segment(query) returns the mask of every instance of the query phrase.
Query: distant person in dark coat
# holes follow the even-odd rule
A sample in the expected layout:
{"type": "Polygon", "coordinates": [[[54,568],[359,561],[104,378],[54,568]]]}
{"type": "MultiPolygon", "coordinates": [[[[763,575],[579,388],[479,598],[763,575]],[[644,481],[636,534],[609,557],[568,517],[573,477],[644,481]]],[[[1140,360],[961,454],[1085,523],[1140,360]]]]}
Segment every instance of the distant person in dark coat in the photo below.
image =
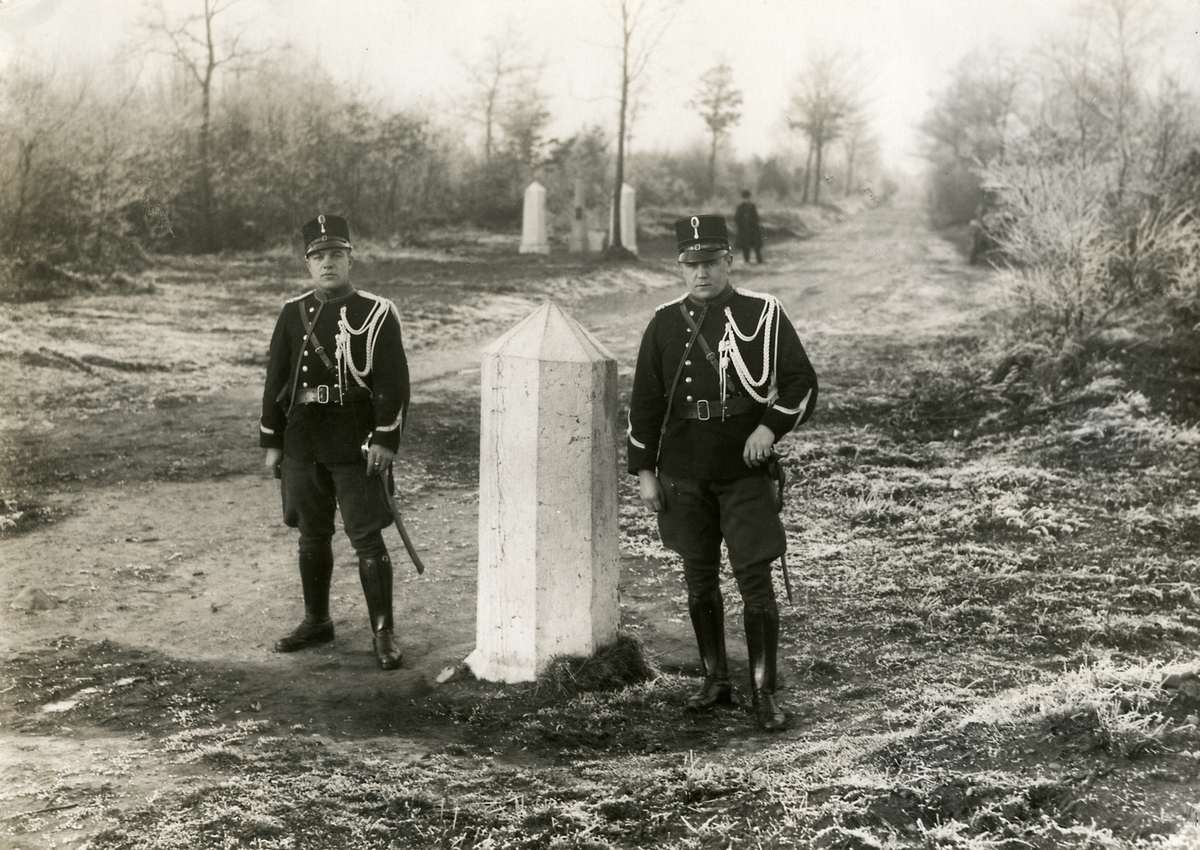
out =
{"type": "Polygon", "coordinates": [[[749,190],[743,190],[741,194],[743,199],[736,209],[735,216],[735,224],[738,243],[746,263],[750,263],[750,253],[753,248],[757,264],[762,264],[762,234],[756,205],[750,200],[751,194],[749,190]]]}

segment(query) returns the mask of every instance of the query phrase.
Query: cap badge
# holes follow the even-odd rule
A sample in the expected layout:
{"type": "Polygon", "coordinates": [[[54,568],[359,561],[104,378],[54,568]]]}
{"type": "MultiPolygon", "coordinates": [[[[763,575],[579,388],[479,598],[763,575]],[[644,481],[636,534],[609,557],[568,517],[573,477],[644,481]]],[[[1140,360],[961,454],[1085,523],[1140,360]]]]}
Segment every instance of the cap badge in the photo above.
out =
{"type": "Polygon", "coordinates": [[[320,214],[317,218],[318,222],[320,226],[320,230],[321,234],[326,234],[325,222],[326,224],[326,219],[324,214],[320,214]]]}
{"type": "Polygon", "coordinates": [[[690,223],[693,229],[694,238],[698,240],[700,238],[699,233],[699,226],[700,222],[697,216],[693,215],[690,220],[690,223]]]}

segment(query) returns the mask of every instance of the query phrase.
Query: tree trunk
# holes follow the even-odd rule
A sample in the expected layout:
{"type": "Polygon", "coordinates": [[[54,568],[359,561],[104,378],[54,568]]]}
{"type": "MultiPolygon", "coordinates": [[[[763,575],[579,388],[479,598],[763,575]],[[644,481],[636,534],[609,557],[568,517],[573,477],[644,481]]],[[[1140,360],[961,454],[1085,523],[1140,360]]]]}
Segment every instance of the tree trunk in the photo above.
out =
{"type": "Polygon", "coordinates": [[[497,87],[493,85],[493,88],[489,91],[485,111],[485,136],[484,145],[485,163],[490,163],[492,158],[493,142],[493,132],[495,103],[497,92],[497,87]]]}
{"type": "Polygon", "coordinates": [[[210,152],[210,96],[211,86],[210,79],[206,79],[202,91],[202,114],[199,138],[200,182],[203,248],[208,252],[215,252],[216,246],[213,206],[213,197],[210,152]]]}
{"type": "Polygon", "coordinates": [[[622,7],[623,38],[621,82],[619,105],[618,140],[612,207],[612,239],[609,251],[618,256],[624,249],[621,234],[621,197],[624,180],[624,164],[626,125],[626,117],[629,83],[629,47],[630,35],[628,27],[627,10],[623,2],[622,7]]]}
{"type": "Polygon", "coordinates": [[[715,197],[716,160],[718,143],[718,133],[714,131],[712,135],[708,167],[708,197],[711,199],[715,197]]]}
{"type": "Polygon", "coordinates": [[[13,214],[11,224],[11,238],[13,246],[20,246],[24,227],[23,223],[26,208],[29,198],[29,177],[32,169],[33,155],[37,142],[32,138],[28,140],[23,140],[19,143],[18,166],[17,202],[13,214]]]}
{"type": "Polygon", "coordinates": [[[204,1],[204,17],[207,54],[205,73],[201,84],[202,92],[202,111],[199,146],[201,173],[201,196],[204,248],[209,252],[214,252],[217,248],[213,202],[212,171],[210,155],[211,98],[212,83],[216,66],[214,39],[212,29],[213,12],[209,0],[204,1]]]}
{"type": "Polygon", "coordinates": [[[803,177],[803,187],[802,191],[801,204],[808,204],[810,196],[810,185],[812,169],[813,155],[813,143],[810,137],[803,177]]]}
{"type": "Polygon", "coordinates": [[[822,171],[823,147],[823,143],[819,138],[816,144],[815,165],[815,169],[813,187],[813,201],[814,205],[820,204],[820,194],[821,184],[823,180],[822,171]]]}
{"type": "Polygon", "coordinates": [[[854,191],[854,177],[855,161],[857,153],[857,140],[852,138],[847,148],[847,166],[844,191],[844,196],[850,196],[854,191]]]}

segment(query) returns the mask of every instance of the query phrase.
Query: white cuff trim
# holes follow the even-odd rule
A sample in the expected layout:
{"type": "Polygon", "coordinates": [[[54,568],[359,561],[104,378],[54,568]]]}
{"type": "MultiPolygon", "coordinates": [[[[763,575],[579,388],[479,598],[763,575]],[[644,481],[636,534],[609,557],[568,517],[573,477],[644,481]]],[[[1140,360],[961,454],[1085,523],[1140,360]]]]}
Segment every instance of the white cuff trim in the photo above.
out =
{"type": "Polygon", "coordinates": [[[811,389],[804,397],[796,408],[788,408],[778,404],[773,405],[771,409],[775,410],[788,415],[795,415],[799,414],[806,409],[811,395],[811,389]]]}

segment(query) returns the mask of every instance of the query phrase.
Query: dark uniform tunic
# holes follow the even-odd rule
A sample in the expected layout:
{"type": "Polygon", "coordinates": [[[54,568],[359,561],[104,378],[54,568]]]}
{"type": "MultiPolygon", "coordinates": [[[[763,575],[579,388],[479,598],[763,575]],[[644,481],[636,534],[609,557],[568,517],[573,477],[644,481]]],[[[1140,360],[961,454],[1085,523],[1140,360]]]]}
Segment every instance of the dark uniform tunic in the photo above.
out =
{"type": "Polygon", "coordinates": [[[271,340],[260,427],[260,446],[284,450],[283,485],[285,523],[301,529],[302,538],[328,538],[333,532],[334,498],[340,503],[347,532],[357,547],[371,535],[370,548],[382,546],[373,539],[392,519],[382,487],[368,480],[361,446],[366,441],[397,451],[410,397],[409,375],[398,311],[392,301],[358,290],[325,301],[315,289],[287,302],[279,315],[271,340]],[[306,327],[305,317],[314,326],[311,335],[306,327]],[[316,348],[323,347],[328,366],[316,348]]]}
{"type": "Polygon", "coordinates": [[[736,576],[744,567],[769,561],[783,553],[786,539],[770,498],[770,483],[761,467],[747,467],[742,455],[747,437],[762,423],[779,439],[813,414],[818,390],[816,374],[794,328],[777,298],[731,287],[706,303],[687,296],[660,306],[644,332],[639,351],[630,406],[627,444],[629,473],[654,470],[664,485],[665,508],[658,516],[663,543],[686,559],[715,569],[721,540],[725,539],[736,576]],[[684,360],[691,327],[678,308],[681,303],[701,326],[701,334],[718,358],[722,339],[735,343],[748,375],[740,376],[731,356],[726,364],[725,397],[749,409],[722,418],[721,385],[717,368],[709,363],[698,339],[684,360]],[[682,358],[684,364],[671,403],[671,415],[660,445],[660,430],[667,407],[667,392],[682,358]],[[706,400],[708,419],[680,417],[678,413],[695,409],[706,400]]]}
{"type": "Polygon", "coordinates": [[[272,336],[262,407],[259,444],[265,448],[282,448],[289,458],[327,463],[353,462],[361,459],[361,445],[369,434],[372,442],[396,452],[410,396],[409,376],[398,312],[392,301],[358,290],[324,303],[313,290],[284,304],[272,336]],[[340,399],[336,340],[340,325],[359,333],[347,333],[353,362],[342,369],[342,390],[340,399]],[[320,392],[326,403],[296,404],[288,415],[293,381],[298,395],[307,389],[320,392]],[[361,370],[367,365],[370,346],[370,372],[357,381],[348,366],[361,370]],[[314,324],[315,342],[307,332],[301,310],[314,324]],[[334,369],[328,368],[315,349],[318,341],[334,369]],[[363,327],[373,315],[377,328],[363,327]],[[293,373],[299,358],[299,375],[293,373]]]}
{"type": "Polygon", "coordinates": [[[645,331],[639,351],[630,405],[628,439],[628,471],[634,474],[645,468],[676,476],[701,479],[731,479],[756,473],[742,460],[744,442],[759,424],[765,424],[779,439],[813,414],[817,393],[817,376],[794,328],[775,296],[731,288],[707,303],[686,296],[658,307],[645,331]],[[709,420],[675,418],[668,422],[658,462],[659,432],[666,407],[666,395],[692,330],[678,309],[682,302],[696,321],[708,305],[700,331],[715,354],[731,318],[744,336],[759,331],[752,340],[736,340],[753,382],[763,377],[763,350],[766,345],[769,376],[761,385],[747,388],[731,362],[726,367],[726,395],[754,400],[753,410],[721,419],[719,377],[697,340],[685,362],[671,406],[674,412],[703,399],[709,401],[709,420]],[[758,328],[765,311],[773,300],[776,320],[769,338],[758,328]],[[755,402],[750,391],[772,400],[770,404],[755,402]]]}

